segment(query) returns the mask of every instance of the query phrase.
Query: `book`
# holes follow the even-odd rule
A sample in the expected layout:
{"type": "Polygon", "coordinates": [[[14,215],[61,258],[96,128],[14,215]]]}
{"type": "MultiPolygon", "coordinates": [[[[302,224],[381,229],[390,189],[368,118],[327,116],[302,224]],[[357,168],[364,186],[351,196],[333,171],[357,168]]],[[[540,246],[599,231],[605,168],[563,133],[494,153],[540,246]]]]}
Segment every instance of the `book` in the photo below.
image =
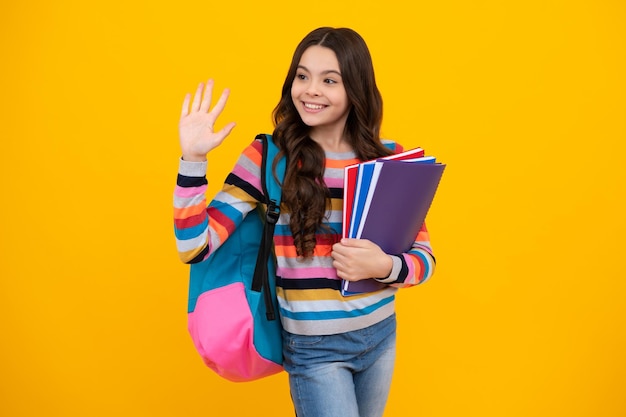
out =
{"type": "MultiPolygon", "coordinates": [[[[434,157],[418,157],[405,160],[381,159],[358,164],[355,182],[344,189],[348,193],[343,197],[353,200],[343,207],[351,207],[351,214],[344,213],[344,222],[350,222],[343,236],[370,240],[380,246],[386,254],[399,254],[407,252],[411,247],[424,221],[433,200],[446,164],[437,163],[434,157]]],[[[342,285],[342,295],[350,295],[377,290],[385,285],[373,279],[368,279],[354,282],[344,281],[342,285]]]]}
{"type": "MultiPolygon", "coordinates": [[[[384,160],[372,161],[362,164],[359,168],[359,174],[357,177],[357,182],[359,185],[356,190],[353,204],[350,228],[347,235],[352,238],[360,238],[364,224],[362,218],[367,216],[370,208],[373,193],[375,189],[372,185],[377,183],[383,164],[384,160]],[[363,170],[363,176],[359,175],[361,170],[363,170]]],[[[429,156],[425,157],[413,158],[405,160],[401,160],[404,162],[421,163],[435,163],[435,157],[429,156]]]]}
{"type": "Polygon", "coordinates": [[[381,167],[380,173],[375,184],[369,185],[372,190],[367,202],[367,212],[363,214],[356,237],[363,239],[368,239],[379,245],[384,252],[391,254],[398,254],[403,253],[410,249],[425,219],[433,200],[446,164],[436,163],[410,163],[398,161],[385,161],[381,167]]]}
{"type": "MultiPolygon", "coordinates": [[[[348,237],[348,232],[350,225],[355,192],[355,186],[357,182],[358,170],[361,163],[345,166],[344,173],[344,187],[343,210],[343,229],[342,231],[343,237],[348,237]]],[[[410,150],[380,158],[378,159],[387,160],[410,160],[416,158],[424,157],[424,149],[419,147],[410,150]]]]}

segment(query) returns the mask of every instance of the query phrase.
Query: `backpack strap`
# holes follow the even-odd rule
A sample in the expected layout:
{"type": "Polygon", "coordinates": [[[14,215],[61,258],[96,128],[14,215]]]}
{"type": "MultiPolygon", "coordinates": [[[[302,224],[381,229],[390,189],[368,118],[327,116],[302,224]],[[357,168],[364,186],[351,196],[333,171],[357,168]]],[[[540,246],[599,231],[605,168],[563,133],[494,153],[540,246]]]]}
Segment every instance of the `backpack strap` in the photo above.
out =
{"type": "Polygon", "coordinates": [[[261,180],[264,193],[270,202],[274,202],[275,205],[279,207],[281,202],[282,182],[284,179],[286,167],[286,158],[283,156],[278,162],[276,168],[276,178],[273,174],[272,169],[273,162],[279,152],[279,148],[275,144],[271,135],[263,134],[265,135],[258,135],[257,138],[261,138],[264,144],[263,151],[262,165],[261,180]]]}
{"type": "Polygon", "coordinates": [[[268,272],[268,263],[270,255],[272,251],[274,230],[280,214],[281,192],[281,183],[284,178],[286,166],[286,158],[282,157],[278,162],[276,168],[276,174],[277,178],[273,175],[272,168],[273,162],[279,151],[278,147],[274,143],[271,135],[261,134],[255,138],[261,139],[263,146],[261,170],[261,183],[267,206],[261,243],[256,263],[251,289],[258,292],[263,291],[266,308],[266,315],[268,320],[275,320],[276,318],[269,281],[268,272]]]}

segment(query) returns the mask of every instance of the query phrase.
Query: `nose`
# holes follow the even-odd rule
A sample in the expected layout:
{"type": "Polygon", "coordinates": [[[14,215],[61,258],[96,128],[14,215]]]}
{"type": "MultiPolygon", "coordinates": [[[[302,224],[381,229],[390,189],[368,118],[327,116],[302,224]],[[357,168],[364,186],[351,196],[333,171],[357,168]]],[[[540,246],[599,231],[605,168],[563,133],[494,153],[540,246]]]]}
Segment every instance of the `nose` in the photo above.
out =
{"type": "Polygon", "coordinates": [[[306,93],[307,95],[315,97],[320,95],[320,91],[315,82],[309,82],[306,89],[306,93]]]}

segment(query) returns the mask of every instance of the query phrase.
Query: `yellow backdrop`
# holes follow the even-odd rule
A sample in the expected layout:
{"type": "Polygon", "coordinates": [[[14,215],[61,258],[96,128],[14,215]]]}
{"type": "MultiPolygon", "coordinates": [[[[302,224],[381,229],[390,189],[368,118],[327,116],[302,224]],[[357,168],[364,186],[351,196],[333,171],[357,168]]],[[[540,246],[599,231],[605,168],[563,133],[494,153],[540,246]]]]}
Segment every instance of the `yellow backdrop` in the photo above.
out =
{"type": "Polygon", "coordinates": [[[177,123],[183,95],[211,76],[219,88],[230,87],[233,93],[221,123],[233,120],[239,123],[226,145],[210,156],[211,193],[215,192],[240,151],[257,133],[271,130],[271,117],[294,46],[311,29],[323,25],[352,27],[361,33],[370,45],[385,103],[384,134],[410,147],[421,146],[448,166],[428,220],[439,266],[432,282],[399,294],[399,357],[386,416],[604,416],[626,416],[626,320],[624,250],[626,200],[626,9],[623,1],[464,0],[306,3],[289,1],[227,2],[70,1],[56,0],[0,5],[1,64],[0,175],[2,198],[0,217],[0,416],[292,416],[285,374],[245,385],[224,382],[203,366],[186,332],[187,268],[177,260],[172,232],[171,203],[178,158],[177,123]]]}

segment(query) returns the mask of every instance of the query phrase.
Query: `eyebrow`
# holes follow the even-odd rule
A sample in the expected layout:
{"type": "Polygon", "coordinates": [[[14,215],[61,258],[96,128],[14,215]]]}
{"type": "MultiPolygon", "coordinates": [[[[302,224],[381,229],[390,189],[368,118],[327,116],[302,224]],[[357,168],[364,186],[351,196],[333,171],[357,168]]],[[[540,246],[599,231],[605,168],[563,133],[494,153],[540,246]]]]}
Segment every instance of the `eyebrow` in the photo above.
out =
{"type": "MultiPolygon", "coordinates": [[[[330,73],[336,74],[341,77],[341,73],[339,71],[335,70],[326,70],[321,72],[322,75],[332,74],[330,73]]],[[[310,73],[312,72],[306,67],[302,65],[298,65],[297,68],[302,69],[310,73]]]]}

